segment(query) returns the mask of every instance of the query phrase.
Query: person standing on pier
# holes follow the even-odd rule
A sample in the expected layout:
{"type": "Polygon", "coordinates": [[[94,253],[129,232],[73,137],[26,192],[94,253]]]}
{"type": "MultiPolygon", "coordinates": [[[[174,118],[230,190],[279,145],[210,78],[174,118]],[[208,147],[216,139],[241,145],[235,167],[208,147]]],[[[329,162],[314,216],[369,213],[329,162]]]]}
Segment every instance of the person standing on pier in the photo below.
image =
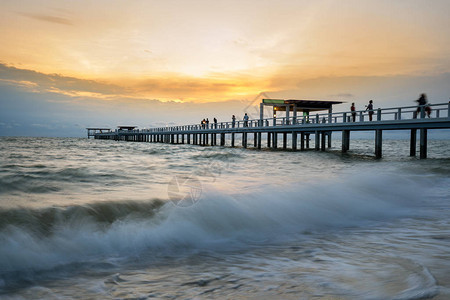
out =
{"type": "Polygon", "coordinates": [[[424,109],[428,117],[430,118],[431,112],[431,108],[428,104],[427,106],[427,97],[425,93],[422,93],[420,97],[416,102],[418,102],[418,107],[415,115],[414,118],[418,117],[417,116],[421,111],[421,107],[424,107],[424,109]]]}
{"type": "Polygon", "coordinates": [[[235,115],[232,115],[232,127],[234,128],[235,127],[235,123],[236,119],[235,115]]]}
{"type": "Polygon", "coordinates": [[[356,112],[355,103],[352,103],[351,108],[352,121],[355,122],[356,118],[356,112]]]}
{"type": "Polygon", "coordinates": [[[373,100],[370,100],[368,105],[366,107],[366,111],[368,111],[369,117],[369,121],[372,121],[372,117],[374,113],[373,108],[373,100]]]}
{"type": "Polygon", "coordinates": [[[249,118],[246,112],[243,119],[244,121],[244,127],[248,127],[248,122],[249,118]]]}
{"type": "Polygon", "coordinates": [[[214,116],[213,122],[214,120],[214,128],[217,129],[217,120],[214,116]]]}
{"type": "Polygon", "coordinates": [[[209,120],[210,119],[206,118],[206,122],[205,122],[207,130],[209,127],[209,120]]]}

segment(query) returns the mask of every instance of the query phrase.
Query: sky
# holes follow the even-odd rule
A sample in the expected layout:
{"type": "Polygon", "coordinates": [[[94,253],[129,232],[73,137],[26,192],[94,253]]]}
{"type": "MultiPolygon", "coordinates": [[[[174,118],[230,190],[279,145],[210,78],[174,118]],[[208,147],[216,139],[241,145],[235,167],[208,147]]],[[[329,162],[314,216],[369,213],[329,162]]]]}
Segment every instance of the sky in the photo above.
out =
{"type": "Polygon", "coordinates": [[[313,1],[299,0],[187,0],[179,1],[126,0],[120,1],[0,0],[0,135],[41,136],[86,136],[85,127],[115,127],[119,125],[136,125],[142,128],[175,124],[194,124],[207,117],[227,122],[234,113],[239,119],[246,111],[254,118],[258,117],[255,108],[262,98],[312,99],[345,101],[334,111],[348,111],[351,102],[355,102],[358,109],[363,109],[369,99],[373,99],[376,107],[390,107],[414,104],[420,93],[426,92],[431,103],[446,103],[450,96],[450,0],[317,0],[313,1]]]}

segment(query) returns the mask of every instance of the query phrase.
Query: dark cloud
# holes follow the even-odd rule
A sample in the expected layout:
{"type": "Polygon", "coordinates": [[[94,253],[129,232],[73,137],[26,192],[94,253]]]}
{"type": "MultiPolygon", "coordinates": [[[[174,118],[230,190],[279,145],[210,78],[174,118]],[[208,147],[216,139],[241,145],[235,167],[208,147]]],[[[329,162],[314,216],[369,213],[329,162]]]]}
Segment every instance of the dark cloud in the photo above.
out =
{"type": "Polygon", "coordinates": [[[90,96],[108,100],[112,100],[120,98],[134,98],[153,99],[157,98],[166,101],[170,100],[177,101],[184,97],[208,100],[211,101],[210,96],[216,94],[216,99],[223,101],[231,98],[227,96],[233,93],[234,89],[242,88],[243,86],[221,80],[196,78],[175,75],[162,78],[144,79],[132,79],[128,81],[123,81],[115,83],[109,83],[93,80],[82,79],[56,74],[48,74],[37,72],[32,70],[20,69],[0,62],[0,81],[9,82],[14,85],[26,87],[27,86],[32,90],[38,92],[52,92],[77,97],[90,96]]]}
{"type": "Polygon", "coordinates": [[[45,22],[47,22],[59,24],[72,26],[73,24],[70,20],[62,17],[46,15],[42,14],[21,13],[20,13],[19,12],[20,15],[33,19],[45,22]]]}
{"type": "Polygon", "coordinates": [[[93,93],[101,95],[110,95],[125,94],[128,92],[126,88],[120,87],[116,85],[104,83],[92,80],[86,80],[73,77],[64,76],[57,74],[45,74],[31,70],[21,69],[1,63],[0,64],[0,83],[1,81],[18,86],[29,86],[34,92],[52,92],[64,94],[71,94],[75,95],[78,93],[93,93]]]}

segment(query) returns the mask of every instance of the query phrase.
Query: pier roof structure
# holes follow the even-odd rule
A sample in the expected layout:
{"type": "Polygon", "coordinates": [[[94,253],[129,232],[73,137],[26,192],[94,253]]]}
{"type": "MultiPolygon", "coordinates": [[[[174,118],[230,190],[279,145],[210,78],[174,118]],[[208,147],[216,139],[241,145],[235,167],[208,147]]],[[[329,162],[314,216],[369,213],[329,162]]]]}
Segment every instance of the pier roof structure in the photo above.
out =
{"type": "Polygon", "coordinates": [[[138,127],[136,126],[118,126],[118,129],[121,130],[133,130],[138,127]]]}
{"type": "Polygon", "coordinates": [[[317,111],[328,110],[328,113],[332,113],[332,106],[336,104],[340,104],[344,102],[340,101],[331,101],[317,100],[313,100],[277,99],[262,99],[262,102],[260,104],[260,119],[262,120],[264,117],[264,106],[271,106],[273,111],[273,117],[276,118],[277,112],[286,112],[286,117],[289,118],[289,112],[293,112],[294,117],[296,117],[298,112],[303,112],[304,115],[308,116],[311,111],[317,111]]]}
{"type": "Polygon", "coordinates": [[[294,109],[299,112],[304,111],[310,112],[311,111],[330,110],[334,104],[341,104],[345,102],[339,101],[312,100],[300,100],[290,99],[286,100],[282,99],[262,99],[262,105],[267,106],[273,106],[275,110],[280,111],[286,111],[288,106],[290,111],[294,111],[294,109]]]}

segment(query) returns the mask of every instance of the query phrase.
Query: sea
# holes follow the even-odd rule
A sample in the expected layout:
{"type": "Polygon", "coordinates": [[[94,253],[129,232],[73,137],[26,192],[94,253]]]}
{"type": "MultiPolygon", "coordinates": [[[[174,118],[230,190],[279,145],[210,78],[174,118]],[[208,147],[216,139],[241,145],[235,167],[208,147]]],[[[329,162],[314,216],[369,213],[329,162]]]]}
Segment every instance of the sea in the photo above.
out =
{"type": "Polygon", "coordinates": [[[0,137],[0,299],[439,299],[450,299],[450,140],[428,140],[428,158],[423,160],[409,156],[409,141],[405,139],[387,139],[383,141],[383,159],[374,159],[374,139],[351,139],[349,153],[341,154],[339,138],[334,138],[331,148],[326,151],[292,151],[153,143],[99,140],[83,138],[46,138],[0,137]]]}

